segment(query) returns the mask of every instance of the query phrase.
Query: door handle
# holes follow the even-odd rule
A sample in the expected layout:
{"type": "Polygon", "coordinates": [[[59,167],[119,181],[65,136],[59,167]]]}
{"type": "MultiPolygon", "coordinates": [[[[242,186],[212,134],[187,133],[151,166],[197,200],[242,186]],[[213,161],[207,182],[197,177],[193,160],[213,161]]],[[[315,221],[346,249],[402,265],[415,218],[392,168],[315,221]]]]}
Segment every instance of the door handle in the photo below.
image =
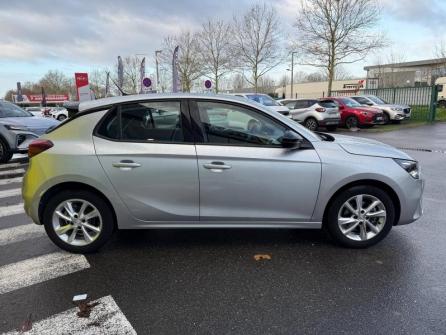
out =
{"type": "Polygon", "coordinates": [[[136,168],[141,166],[141,164],[135,162],[130,160],[123,160],[117,163],[112,163],[112,166],[117,168],[126,169],[131,169],[136,168]]]}
{"type": "Polygon", "coordinates": [[[203,164],[204,168],[208,169],[214,172],[221,172],[222,170],[226,170],[231,169],[231,166],[225,164],[224,162],[215,161],[213,162],[203,164]]]}

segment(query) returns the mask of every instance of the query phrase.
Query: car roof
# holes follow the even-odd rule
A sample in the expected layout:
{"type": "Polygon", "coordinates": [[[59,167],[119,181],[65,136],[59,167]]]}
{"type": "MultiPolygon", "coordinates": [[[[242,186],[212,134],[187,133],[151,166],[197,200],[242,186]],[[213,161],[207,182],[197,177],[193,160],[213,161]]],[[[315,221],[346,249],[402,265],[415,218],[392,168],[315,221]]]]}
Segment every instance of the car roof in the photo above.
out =
{"type": "Polygon", "coordinates": [[[248,100],[239,96],[223,94],[204,94],[182,93],[166,93],[164,94],[141,94],[111,97],[85,102],[80,102],[78,110],[82,112],[90,110],[95,110],[103,108],[107,108],[114,105],[121,103],[154,100],[163,100],[186,99],[201,99],[216,100],[232,102],[242,102],[253,106],[258,107],[258,104],[252,103],[248,100]]]}

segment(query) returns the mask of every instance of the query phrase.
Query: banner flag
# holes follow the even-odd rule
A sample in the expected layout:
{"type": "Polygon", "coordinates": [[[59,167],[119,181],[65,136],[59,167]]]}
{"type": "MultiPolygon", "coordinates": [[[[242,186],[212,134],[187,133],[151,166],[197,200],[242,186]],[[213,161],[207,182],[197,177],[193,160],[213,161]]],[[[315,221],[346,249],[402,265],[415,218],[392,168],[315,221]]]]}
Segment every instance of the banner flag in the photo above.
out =
{"type": "Polygon", "coordinates": [[[77,92],[78,101],[82,102],[83,101],[88,101],[93,100],[92,97],[90,88],[89,84],[88,73],[75,73],[75,81],[77,92]]]}
{"type": "Polygon", "coordinates": [[[141,95],[144,91],[143,87],[144,89],[143,81],[145,77],[145,56],[142,60],[140,67],[140,93],[141,95]]]}
{"type": "Polygon", "coordinates": [[[180,90],[180,83],[178,71],[178,58],[179,46],[176,46],[174,50],[172,64],[172,92],[175,93],[179,92],[180,90]]]}
{"type": "Polygon", "coordinates": [[[118,85],[121,90],[123,89],[124,79],[124,69],[122,60],[121,56],[118,56],[118,85]]]}
{"type": "Polygon", "coordinates": [[[105,92],[105,97],[108,97],[109,93],[109,88],[110,74],[108,71],[106,74],[105,92]]]}
{"type": "Polygon", "coordinates": [[[43,86],[41,88],[42,99],[41,103],[43,107],[46,107],[47,103],[45,92],[43,86]]]}
{"type": "Polygon", "coordinates": [[[21,102],[23,101],[23,97],[22,92],[21,83],[19,82],[17,82],[17,102],[21,102]]]}

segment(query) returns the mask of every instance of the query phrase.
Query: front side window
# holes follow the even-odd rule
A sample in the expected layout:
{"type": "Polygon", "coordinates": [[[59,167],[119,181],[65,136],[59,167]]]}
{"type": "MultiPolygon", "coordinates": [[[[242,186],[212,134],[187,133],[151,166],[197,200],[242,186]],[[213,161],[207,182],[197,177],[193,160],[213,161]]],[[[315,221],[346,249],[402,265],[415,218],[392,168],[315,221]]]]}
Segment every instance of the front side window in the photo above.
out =
{"type": "Polygon", "coordinates": [[[361,97],[356,97],[352,98],[355,100],[359,103],[363,105],[366,105],[370,103],[371,101],[370,102],[367,98],[361,97]]]}
{"type": "Polygon", "coordinates": [[[0,101],[0,118],[11,117],[29,117],[34,116],[29,112],[28,112],[16,105],[12,103],[5,101],[0,101]]]}
{"type": "Polygon", "coordinates": [[[387,104],[387,102],[381,99],[376,96],[369,96],[368,98],[374,102],[374,103],[379,104],[387,104]]]}
{"type": "Polygon", "coordinates": [[[307,100],[300,100],[296,101],[295,105],[295,109],[298,109],[307,108],[308,104],[307,100]]]}
{"type": "Polygon", "coordinates": [[[100,126],[97,133],[102,136],[107,138],[125,141],[152,142],[184,142],[184,137],[182,124],[181,105],[179,101],[164,101],[160,102],[143,102],[139,103],[125,104],[111,112],[100,126]]]}
{"type": "Polygon", "coordinates": [[[200,117],[207,140],[210,144],[230,145],[253,146],[281,146],[281,140],[286,130],[284,126],[274,121],[258,112],[234,105],[222,103],[199,101],[197,103],[200,117]]]}

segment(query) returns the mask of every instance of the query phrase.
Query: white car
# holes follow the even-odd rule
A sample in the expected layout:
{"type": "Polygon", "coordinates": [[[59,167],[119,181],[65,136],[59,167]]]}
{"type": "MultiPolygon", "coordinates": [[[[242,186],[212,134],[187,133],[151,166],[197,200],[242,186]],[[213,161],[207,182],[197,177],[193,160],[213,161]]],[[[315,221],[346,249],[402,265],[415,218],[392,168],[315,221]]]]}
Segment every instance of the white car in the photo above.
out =
{"type": "Polygon", "coordinates": [[[377,108],[383,111],[384,121],[383,123],[387,124],[391,121],[395,121],[398,122],[406,119],[410,119],[411,115],[411,107],[407,105],[390,104],[378,97],[373,95],[365,95],[361,96],[352,96],[351,98],[358,102],[359,104],[372,107],[377,108]]]}
{"type": "Polygon", "coordinates": [[[294,120],[302,124],[307,128],[315,132],[320,127],[326,127],[327,130],[333,131],[337,128],[341,121],[340,113],[337,105],[333,100],[327,99],[322,100],[318,99],[284,99],[277,101],[290,109],[290,117],[294,120]]]}
{"type": "Polygon", "coordinates": [[[28,112],[29,112],[35,116],[41,117],[45,116],[44,115],[42,111],[42,108],[40,107],[27,107],[24,109],[28,112]]]}
{"type": "Polygon", "coordinates": [[[254,93],[236,93],[235,96],[243,97],[267,107],[269,110],[276,111],[284,115],[288,116],[290,112],[288,107],[284,106],[266,94],[254,93]]]}
{"type": "Polygon", "coordinates": [[[59,121],[63,121],[68,118],[68,112],[66,108],[62,107],[53,107],[50,112],[53,118],[57,119],[59,121]]]}

